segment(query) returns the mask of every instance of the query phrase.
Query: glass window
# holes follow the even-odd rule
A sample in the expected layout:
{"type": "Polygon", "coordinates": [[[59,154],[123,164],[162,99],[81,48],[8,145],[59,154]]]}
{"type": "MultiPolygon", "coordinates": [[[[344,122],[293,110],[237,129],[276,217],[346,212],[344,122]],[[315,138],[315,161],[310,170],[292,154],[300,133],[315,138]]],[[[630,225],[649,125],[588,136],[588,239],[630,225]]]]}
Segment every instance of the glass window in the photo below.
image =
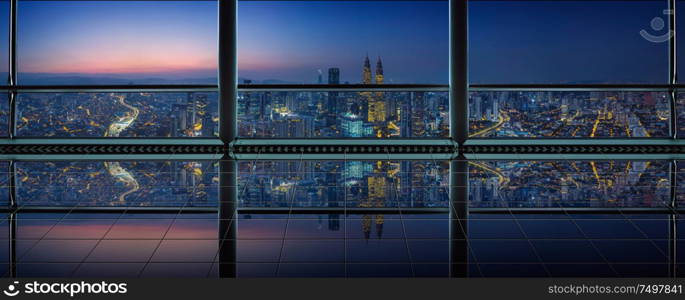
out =
{"type": "Polygon", "coordinates": [[[87,85],[110,84],[215,84],[217,80],[217,1],[19,1],[18,14],[18,67],[20,85],[87,85]]]}
{"type": "MultiPolygon", "coordinates": [[[[678,82],[682,83],[685,81],[683,77],[685,73],[685,62],[680,60],[685,59],[685,41],[682,41],[685,37],[682,33],[678,32],[676,38],[676,52],[677,56],[676,58],[678,78],[678,82]]],[[[676,3],[676,29],[682,30],[685,26],[685,1],[677,0],[676,3]]]]}
{"type": "Polygon", "coordinates": [[[17,102],[16,134],[21,137],[104,137],[109,138],[126,137],[218,137],[218,95],[214,92],[174,92],[135,92],[123,93],[85,92],[83,93],[19,93],[17,102]]]}
{"type": "Polygon", "coordinates": [[[596,208],[617,207],[630,208],[667,207],[670,202],[670,163],[666,161],[551,161],[474,161],[469,163],[469,188],[470,206],[480,208],[531,208],[592,207],[596,208]]]}
{"type": "Polygon", "coordinates": [[[76,162],[62,161],[34,162],[25,161],[16,163],[16,189],[18,206],[46,206],[69,207],[79,206],[92,207],[138,207],[142,206],[163,207],[216,207],[218,200],[218,164],[212,161],[80,161],[76,162]]]}
{"type": "Polygon", "coordinates": [[[470,137],[475,138],[502,137],[533,138],[631,138],[668,137],[670,129],[670,98],[667,92],[617,92],[599,91],[595,92],[579,91],[496,91],[494,92],[471,92],[469,105],[470,129],[470,137]]]}
{"type": "Polygon", "coordinates": [[[8,206],[10,203],[10,168],[9,170],[10,163],[7,161],[0,161],[0,206],[8,206]]]}
{"type": "Polygon", "coordinates": [[[9,103],[9,94],[5,91],[0,91],[0,137],[8,137],[9,129],[9,116],[10,112],[9,103]]]}
{"type": "Polygon", "coordinates": [[[628,83],[661,84],[668,82],[668,44],[663,37],[668,37],[667,18],[667,1],[661,0],[632,1],[469,1],[469,76],[471,84],[579,84],[628,83]]]}
{"type": "Polygon", "coordinates": [[[408,84],[447,84],[449,69],[449,10],[447,1],[238,1],[238,75],[241,83],[315,84],[320,83],[343,84],[385,83],[408,84]]]}
{"type": "Polygon", "coordinates": [[[239,136],[247,138],[408,138],[437,138],[449,136],[448,92],[241,92],[238,96],[238,106],[239,136]]]}
{"type": "Polygon", "coordinates": [[[9,32],[10,4],[9,0],[0,0],[0,85],[7,85],[9,82],[9,32]]]}
{"type": "Polygon", "coordinates": [[[241,192],[239,196],[239,205],[243,208],[269,207],[306,208],[334,207],[361,208],[423,208],[427,207],[438,208],[449,208],[449,195],[447,187],[449,176],[449,161],[355,161],[314,161],[310,160],[296,161],[273,161],[257,160],[239,162],[238,188],[241,192]]]}

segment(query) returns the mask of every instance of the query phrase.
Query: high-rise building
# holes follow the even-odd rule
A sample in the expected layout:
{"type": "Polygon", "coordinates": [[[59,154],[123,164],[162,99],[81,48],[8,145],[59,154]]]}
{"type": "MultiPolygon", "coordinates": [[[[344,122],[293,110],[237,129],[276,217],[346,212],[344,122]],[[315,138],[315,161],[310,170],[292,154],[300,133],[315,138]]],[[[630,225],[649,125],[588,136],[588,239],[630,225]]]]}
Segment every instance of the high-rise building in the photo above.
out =
{"type": "Polygon", "coordinates": [[[340,69],[338,68],[329,68],[328,71],[328,84],[339,84],[340,82],[340,69]]]}
{"type": "Polygon", "coordinates": [[[371,84],[372,75],[371,70],[370,61],[368,55],[367,55],[364,62],[362,78],[362,84],[371,84]]]}
{"type": "MultiPolygon", "coordinates": [[[[326,122],[327,126],[334,126],[336,123],[338,111],[338,106],[340,106],[338,92],[331,91],[327,93],[328,99],[327,107],[328,113],[326,118],[326,122]]],[[[340,68],[328,68],[328,84],[335,85],[340,84],[340,68]]]]}
{"type": "Polygon", "coordinates": [[[384,75],[382,63],[380,56],[379,55],[376,67],[375,83],[378,84],[383,84],[384,82],[384,75]]]}
{"type": "Polygon", "coordinates": [[[386,122],[386,114],[385,101],[381,99],[375,97],[368,100],[368,115],[367,120],[370,122],[386,122]]]}

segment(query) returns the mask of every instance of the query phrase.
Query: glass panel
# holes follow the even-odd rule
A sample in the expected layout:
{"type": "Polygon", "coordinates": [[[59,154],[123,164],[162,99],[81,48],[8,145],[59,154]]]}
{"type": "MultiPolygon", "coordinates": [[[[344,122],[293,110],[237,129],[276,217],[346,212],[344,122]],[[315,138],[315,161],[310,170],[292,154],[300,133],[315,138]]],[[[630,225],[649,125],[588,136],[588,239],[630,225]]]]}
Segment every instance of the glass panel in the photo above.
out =
{"type": "Polygon", "coordinates": [[[10,7],[10,0],[0,0],[0,85],[7,85],[9,82],[9,29],[10,7]]]}
{"type": "Polygon", "coordinates": [[[70,207],[74,206],[163,207],[215,207],[218,202],[218,164],[210,161],[89,161],[71,162],[67,161],[39,162],[20,161],[16,163],[16,184],[17,202],[19,206],[55,206],[70,207]]]}
{"type": "Polygon", "coordinates": [[[538,83],[545,84],[588,83],[668,83],[668,43],[667,14],[667,0],[626,1],[469,1],[469,28],[470,80],[472,84],[525,84],[538,83]]]}
{"type": "Polygon", "coordinates": [[[22,25],[18,27],[18,62],[20,83],[26,85],[63,85],[134,84],[215,84],[217,80],[217,1],[27,1],[19,0],[18,17],[22,25]]]}
{"type": "Polygon", "coordinates": [[[449,15],[448,1],[238,1],[238,8],[238,73],[241,83],[340,84],[396,83],[413,84],[423,83],[448,84],[449,42],[449,15]]]}
{"type": "Polygon", "coordinates": [[[497,91],[495,92],[471,92],[469,102],[470,136],[474,138],[501,137],[534,138],[635,138],[669,137],[670,111],[669,97],[667,92],[609,92],[561,91],[497,91]]]}
{"type": "Polygon", "coordinates": [[[17,104],[16,134],[23,137],[199,137],[218,137],[218,106],[217,93],[196,93],[192,92],[182,93],[141,93],[23,93],[18,95],[17,104]]]}
{"type": "MultiPolygon", "coordinates": [[[[685,59],[685,41],[682,40],[682,33],[677,35],[681,38],[676,38],[676,53],[677,73],[681,75],[678,76],[678,82],[683,84],[682,74],[685,74],[685,62],[680,61],[681,59],[685,59]]],[[[685,11],[683,8],[685,5],[685,1],[677,0],[676,3],[676,28],[685,28],[685,11]]]]}
{"type": "Polygon", "coordinates": [[[10,171],[9,167],[10,163],[7,161],[0,161],[0,206],[8,206],[10,203],[10,171]]]}
{"type": "Polygon", "coordinates": [[[678,169],[676,175],[676,205],[681,208],[685,206],[685,161],[677,161],[678,169]]]}
{"type": "Polygon", "coordinates": [[[0,137],[7,137],[9,130],[9,115],[10,111],[9,102],[9,96],[8,92],[0,91],[0,137]]]}
{"type": "Polygon", "coordinates": [[[399,138],[418,137],[430,138],[449,137],[449,104],[447,92],[240,92],[238,96],[238,110],[239,136],[246,138],[337,138],[348,137],[399,138]]]}
{"type": "Polygon", "coordinates": [[[445,161],[432,162],[425,161],[310,161],[268,161],[240,162],[239,167],[239,191],[241,191],[239,202],[240,207],[284,207],[288,208],[345,207],[349,208],[448,207],[449,196],[448,192],[449,164],[445,161]]]}
{"type": "Polygon", "coordinates": [[[645,277],[667,277],[672,275],[673,264],[669,264],[669,229],[668,214],[632,214],[626,212],[621,214],[516,214],[515,216],[499,215],[470,214],[467,228],[469,232],[468,250],[474,264],[479,266],[470,274],[474,276],[493,277],[645,277]]]}
{"type": "Polygon", "coordinates": [[[677,99],[676,100],[677,124],[678,138],[683,139],[681,138],[685,138],[685,92],[678,92],[676,95],[677,99]]]}
{"type": "Polygon", "coordinates": [[[469,190],[470,206],[482,208],[489,207],[529,208],[582,207],[602,208],[606,207],[629,208],[657,207],[666,209],[670,202],[670,163],[666,161],[471,161],[469,169],[469,190]]]}
{"type": "MultiPolygon", "coordinates": [[[[11,236],[16,242],[15,248],[6,247],[15,251],[17,277],[82,277],[113,278],[152,277],[158,278],[193,277],[207,277],[212,264],[216,259],[220,245],[216,214],[178,213],[80,213],[72,212],[67,214],[39,213],[28,213],[22,212],[17,214],[16,236],[11,236]]],[[[114,293],[114,287],[109,290],[114,293]]]]}

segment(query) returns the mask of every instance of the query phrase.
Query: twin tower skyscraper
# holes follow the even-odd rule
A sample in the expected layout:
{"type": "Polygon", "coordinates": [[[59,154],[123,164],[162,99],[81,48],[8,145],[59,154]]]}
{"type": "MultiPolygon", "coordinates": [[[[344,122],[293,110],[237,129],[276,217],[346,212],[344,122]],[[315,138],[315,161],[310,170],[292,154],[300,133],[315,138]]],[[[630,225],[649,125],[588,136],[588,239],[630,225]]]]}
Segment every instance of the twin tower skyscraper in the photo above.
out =
{"type": "MultiPolygon", "coordinates": [[[[367,53],[367,55],[364,62],[362,78],[362,84],[371,84],[372,78],[371,67],[369,58],[367,53]]],[[[376,66],[375,84],[383,84],[384,80],[383,69],[382,62],[380,56],[379,57],[376,66]]]]}
{"type": "MultiPolygon", "coordinates": [[[[372,74],[370,60],[367,53],[367,55],[364,61],[362,77],[362,84],[372,84],[372,79],[373,75],[372,74]]],[[[328,68],[328,84],[340,84],[340,68],[328,68]]],[[[384,84],[384,75],[382,62],[380,56],[379,57],[376,66],[376,72],[374,84],[384,84]]]]}

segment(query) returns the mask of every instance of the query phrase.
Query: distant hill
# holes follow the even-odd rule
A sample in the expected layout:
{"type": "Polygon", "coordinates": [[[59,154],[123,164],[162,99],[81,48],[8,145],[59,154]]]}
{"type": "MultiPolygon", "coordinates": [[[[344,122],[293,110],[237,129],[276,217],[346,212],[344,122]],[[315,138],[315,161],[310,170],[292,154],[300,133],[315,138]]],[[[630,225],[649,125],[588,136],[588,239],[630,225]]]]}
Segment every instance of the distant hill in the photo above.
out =
{"type": "Polygon", "coordinates": [[[58,74],[36,73],[19,73],[18,80],[21,85],[132,85],[161,84],[165,85],[182,84],[217,84],[217,77],[197,77],[187,78],[181,77],[173,78],[151,77],[129,77],[125,75],[101,75],[79,74],[58,74]]]}

